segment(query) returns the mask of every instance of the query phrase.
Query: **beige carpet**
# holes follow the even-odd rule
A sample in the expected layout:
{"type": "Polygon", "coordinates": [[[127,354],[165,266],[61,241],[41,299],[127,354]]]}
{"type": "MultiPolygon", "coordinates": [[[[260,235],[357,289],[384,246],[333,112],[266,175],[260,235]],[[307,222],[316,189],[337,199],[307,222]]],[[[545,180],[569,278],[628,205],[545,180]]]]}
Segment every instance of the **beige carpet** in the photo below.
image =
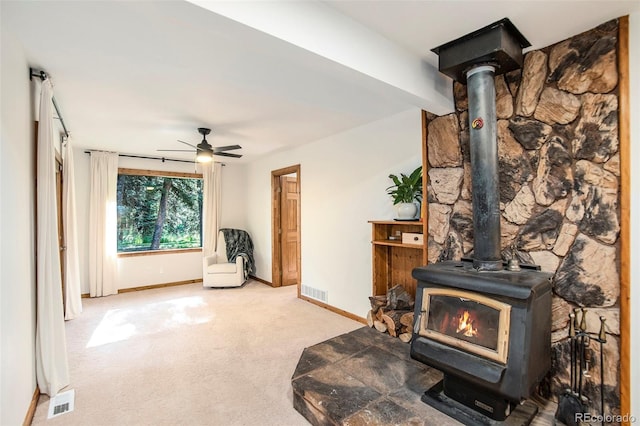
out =
{"type": "Polygon", "coordinates": [[[296,298],[296,286],[275,289],[252,280],[241,289],[203,289],[201,283],[136,292],[95,299],[83,299],[85,312],[77,319],[66,323],[71,382],[70,387],[76,390],[75,410],[47,421],[49,398],[42,394],[34,418],[33,425],[307,425],[306,420],[293,409],[291,378],[303,348],[357,328],[363,325],[296,298]]]}

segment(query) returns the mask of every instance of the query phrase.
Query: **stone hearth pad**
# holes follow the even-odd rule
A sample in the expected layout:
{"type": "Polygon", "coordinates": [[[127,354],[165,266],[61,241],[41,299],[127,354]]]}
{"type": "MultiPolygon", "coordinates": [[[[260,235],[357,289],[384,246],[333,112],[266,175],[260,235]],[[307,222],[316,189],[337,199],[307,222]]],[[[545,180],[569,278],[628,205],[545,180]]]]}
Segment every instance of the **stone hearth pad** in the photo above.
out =
{"type": "Polygon", "coordinates": [[[443,378],[440,372],[410,358],[408,344],[367,327],[362,328],[339,336],[305,349],[300,359],[292,379],[294,406],[312,425],[341,425],[358,426],[402,424],[413,425],[457,425],[461,424],[419,400],[424,392],[443,378]]]}
{"type": "MultiPolygon", "coordinates": [[[[315,426],[326,425],[362,426],[401,425],[446,426],[463,424],[421,401],[422,394],[442,379],[442,373],[410,358],[410,346],[397,339],[368,327],[363,327],[305,349],[302,354],[292,378],[294,408],[315,426]]],[[[552,412],[542,411],[531,425],[552,425],[554,407],[552,412]]],[[[518,424],[517,416],[513,416],[509,424],[518,424]]],[[[528,401],[526,406],[530,408],[533,403],[528,401]]]]}

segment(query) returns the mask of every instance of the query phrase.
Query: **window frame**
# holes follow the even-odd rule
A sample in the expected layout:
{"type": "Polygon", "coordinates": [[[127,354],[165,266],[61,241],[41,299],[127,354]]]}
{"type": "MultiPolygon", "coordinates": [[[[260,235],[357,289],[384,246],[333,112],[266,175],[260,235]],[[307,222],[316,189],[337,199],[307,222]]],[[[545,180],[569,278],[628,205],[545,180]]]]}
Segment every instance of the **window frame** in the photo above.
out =
{"type": "MultiPolygon", "coordinates": [[[[118,176],[123,175],[148,176],[178,178],[203,179],[203,173],[197,173],[164,171],[145,169],[123,168],[118,168],[118,176]]],[[[144,250],[128,252],[117,252],[117,258],[137,257],[172,254],[180,254],[192,252],[202,252],[202,247],[193,247],[195,248],[190,248],[155,250],[144,250]]]]}

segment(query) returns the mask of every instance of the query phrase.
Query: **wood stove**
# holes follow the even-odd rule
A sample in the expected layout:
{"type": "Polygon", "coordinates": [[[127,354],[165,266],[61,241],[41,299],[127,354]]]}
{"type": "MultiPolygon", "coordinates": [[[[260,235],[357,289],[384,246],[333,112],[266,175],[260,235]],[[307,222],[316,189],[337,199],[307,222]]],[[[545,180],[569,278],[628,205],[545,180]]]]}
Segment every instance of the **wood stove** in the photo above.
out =
{"type": "Polygon", "coordinates": [[[439,71],[467,85],[469,108],[469,133],[471,165],[474,245],[473,259],[435,263],[412,270],[413,277],[418,281],[411,352],[413,358],[444,372],[444,380],[426,393],[422,400],[467,424],[489,424],[492,420],[504,420],[516,405],[530,396],[538,383],[550,368],[551,290],[550,274],[543,273],[534,265],[513,265],[507,269],[501,253],[498,165],[494,76],[522,67],[522,49],[530,44],[507,18],[433,49],[439,56],[439,71]]]}
{"type": "Polygon", "coordinates": [[[414,269],[413,277],[419,281],[416,296],[414,331],[410,356],[445,373],[442,388],[445,395],[493,419],[504,420],[515,404],[529,397],[550,367],[551,275],[537,271],[537,267],[524,265],[520,271],[477,271],[470,260],[442,262],[414,269]]]}

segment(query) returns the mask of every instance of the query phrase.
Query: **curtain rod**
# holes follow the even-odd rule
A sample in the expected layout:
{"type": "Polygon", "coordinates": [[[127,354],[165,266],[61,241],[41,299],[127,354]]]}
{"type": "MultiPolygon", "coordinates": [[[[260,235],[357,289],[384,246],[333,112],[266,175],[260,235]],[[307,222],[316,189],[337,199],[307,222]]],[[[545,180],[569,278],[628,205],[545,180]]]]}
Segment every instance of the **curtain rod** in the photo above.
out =
{"type": "MultiPolygon", "coordinates": [[[[63,128],[66,138],[69,138],[69,132],[65,124],[59,108],[57,103],[55,97],[52,97],[52,102],[56,111],[59,120],[63,128]]],[[[33,68],[29,68],[29,77],[31,81],[33,77],[38,77],[43,81],[47,79],[48,77],[47,73],[42,70],[40,72],[36,72],[33,68]]]]}
{"type": "MultiPolygon", "coordinates": [[[[194,163],[194,161],[188,160],[174,159],[163,157],[143,156],[139,155],[127,154],[118,154],[119,157],[137,158],[144,159],[160,160],[163,162],[168,161],[188,163],[194,163]]],[[[95,151],[100,151],[98,150],[85,150],[84,153],[86,154],[90,154],[95,151]]],[[[221,164],[222,167],[227,165],[223,163],[215,162],[221,164]]]]}

